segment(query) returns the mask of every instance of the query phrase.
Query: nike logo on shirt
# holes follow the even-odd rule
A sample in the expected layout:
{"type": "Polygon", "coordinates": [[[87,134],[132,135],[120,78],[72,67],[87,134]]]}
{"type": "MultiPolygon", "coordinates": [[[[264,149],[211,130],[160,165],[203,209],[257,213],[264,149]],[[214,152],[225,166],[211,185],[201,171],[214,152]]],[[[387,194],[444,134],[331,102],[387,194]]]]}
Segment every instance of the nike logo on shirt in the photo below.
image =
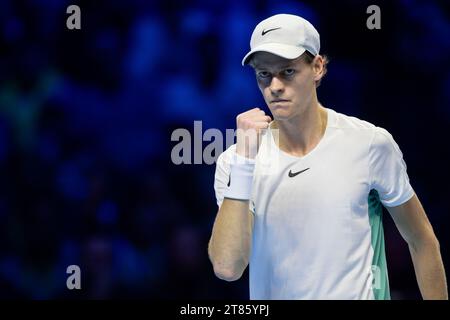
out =
{"type": "Polygon", "coordinates": [[[296,172],[295,173],[290,170],[289,171],[288,176],[290,177],[294,177],[303,172],[307,171],[307,170],[311,168],[307,168],[300,171],[296,172]]]}

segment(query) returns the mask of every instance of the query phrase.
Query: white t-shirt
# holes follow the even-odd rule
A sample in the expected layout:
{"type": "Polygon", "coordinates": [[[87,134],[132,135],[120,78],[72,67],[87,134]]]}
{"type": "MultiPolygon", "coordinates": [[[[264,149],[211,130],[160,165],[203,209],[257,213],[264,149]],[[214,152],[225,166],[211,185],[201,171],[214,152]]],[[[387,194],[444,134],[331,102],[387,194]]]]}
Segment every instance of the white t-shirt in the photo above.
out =
{"type": "MultiPolygon", "coordinates": [[[[339,113],[327,107],[328,121],[324,136],[313,150],[303,157],[292,156],[280,150],[275,143],[273,132],[269,129],[264,136],[256,159],[250,208],[254,215],[254,224],[249,268],[250,280],[250,299],[390,299],[384,243],[382,219],[382,205],[390,207],[402,204],[414,195],[400,149],[390,134],[384,129],[362,120],[339,113]]],[[[228,180],[231,160],[235,150],[235,144],[220,155],[217,161],[214,187],[218,206],[222,203],[228,180]]]]}

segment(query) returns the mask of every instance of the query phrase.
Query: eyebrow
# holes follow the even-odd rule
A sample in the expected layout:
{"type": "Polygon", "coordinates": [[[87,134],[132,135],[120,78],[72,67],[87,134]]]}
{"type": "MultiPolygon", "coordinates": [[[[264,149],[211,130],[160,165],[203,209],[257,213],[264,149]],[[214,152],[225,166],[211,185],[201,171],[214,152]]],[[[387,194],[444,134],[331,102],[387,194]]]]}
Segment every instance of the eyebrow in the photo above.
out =
{"type": "Polygon", "coordinates": [[[292,68],[294,67],[294,63],[289,63],[291,64],[283,65],[279,68],[281,69],[292,68]]]}
{"type": "MultiPolygon", "coordinates": [[[[289,68],[293,68],[296,66],[292,63],[288,63],[290,64],[286,64],[282,65],[278,68],[276,69],[284,69],[289,68]]],[[[260,65],[255,64],[254,67],[256,69],[268,69],[260,65]]]]}

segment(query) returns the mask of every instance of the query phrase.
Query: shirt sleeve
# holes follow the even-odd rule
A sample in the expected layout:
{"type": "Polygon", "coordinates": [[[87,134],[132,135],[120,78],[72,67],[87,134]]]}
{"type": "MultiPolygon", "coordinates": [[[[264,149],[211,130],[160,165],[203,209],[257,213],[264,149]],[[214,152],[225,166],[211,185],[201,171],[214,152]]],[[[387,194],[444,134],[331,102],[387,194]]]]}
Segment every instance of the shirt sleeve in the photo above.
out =
{"type": "Polygon", "coordinates": [[[376,127],[369,153],[370,176],[371,188],[378,191],[381,201],[384,206],[391,207],[397,206],[402,204],[409,200],[414,194],[413,188],[411,187],[407,173],[407,166],[403,159],[403,155],[398,145],[394,140],[391,134],[386,130],[380,127],[376,127]]]}
{"type": "Polygon", "coordinates": [[[214,186],[217,204],[219,209],[223,201],[224,196],[230,173],[231,168],[230,166],[230,162],[228,158],[229,149],[220,154],[216,162],[216,169],[215,173],[214,186]]]}
{"type": "MultiPolygon", "coordinates": [[[[235,151],[235,145],[232,145],[226,150],[221,154],[219,156],[216,162],[216,166],[214,182],[214,187],[216,199],[217,204],[219,209],[223,201],[225,193],[229,179],[231,170],[231,165],[232,157],[235,151]]],[[[249,202],[249,210],[254,214],[254,203],[252,199],[249,202]]]]}

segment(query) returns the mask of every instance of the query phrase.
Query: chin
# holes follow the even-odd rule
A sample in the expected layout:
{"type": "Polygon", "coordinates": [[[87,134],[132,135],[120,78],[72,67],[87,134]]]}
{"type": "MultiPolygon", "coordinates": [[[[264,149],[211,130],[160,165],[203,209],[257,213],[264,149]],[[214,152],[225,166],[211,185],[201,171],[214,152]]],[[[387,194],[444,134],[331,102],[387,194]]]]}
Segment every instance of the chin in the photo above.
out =
{"type": "Polygon", "coordinates": [[[293,115],[289,112],[272,112],[273,119],[276,120],[281,121],[285,120],[289,120],[292,116],[293,115]]]}
{"type": "Polygon", "coordinates": [[[289,107],[287,108],[283,107],[273,108],[273,106],[270,110],[272,114],[274,120],[284,121],[289,120],[296,118],[301,117],[301,111],[296,108],[289,107]]]}

